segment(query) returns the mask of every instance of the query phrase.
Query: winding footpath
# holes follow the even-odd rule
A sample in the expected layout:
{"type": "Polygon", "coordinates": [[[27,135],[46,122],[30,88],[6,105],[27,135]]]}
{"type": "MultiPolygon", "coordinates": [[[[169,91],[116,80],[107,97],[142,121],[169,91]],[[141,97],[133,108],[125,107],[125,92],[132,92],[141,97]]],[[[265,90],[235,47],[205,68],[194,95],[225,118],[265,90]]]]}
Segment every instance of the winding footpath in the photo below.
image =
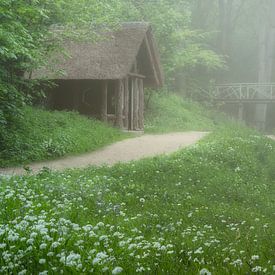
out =
{"type": "Polygon", "coordinates": [[[267,137],[271,138],[271,139],[275,140],[275,136],[273,135],[268,135],[267,137]]]}
{"type": "MultiPolygon", "coordinates": [[[[127,139],[108,146],[100,150],[76,156],[72,156],[50,161],[39,162],[27,165],[32,171],[32,173],[36,173],[44,167],[47,167],[53,170],[57,170],[61,171],[70,168],[83,168],[94,165],[98,166],[103,165],[112,165],[121,162],[126,162],[154,156],[162,154],[168,154],[177,151],[177,150],[194,144],[209,133],[205,132],[179,132],[177,133],[173,133],[157,135],[144,135],[134,138],[127,139]]],[[[6,168],[0,169],[0,174],[9,175],[21,175],[25,173],[24,167],[14,167],[10,168],[6,168]]]]}

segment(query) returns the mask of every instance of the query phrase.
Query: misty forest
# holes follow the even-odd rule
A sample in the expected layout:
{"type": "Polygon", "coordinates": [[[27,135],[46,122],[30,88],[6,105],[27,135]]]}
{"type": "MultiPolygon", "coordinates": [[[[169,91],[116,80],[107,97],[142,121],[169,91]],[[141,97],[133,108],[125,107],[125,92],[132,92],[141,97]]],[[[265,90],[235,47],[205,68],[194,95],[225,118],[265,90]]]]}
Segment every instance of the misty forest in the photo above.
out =
{"type": "Polygon", "coordinates": [[[275,274],[275,0],[6,0],[0,0],[0,274],[195,274],[199,275],[244,274],[275,274]]]}

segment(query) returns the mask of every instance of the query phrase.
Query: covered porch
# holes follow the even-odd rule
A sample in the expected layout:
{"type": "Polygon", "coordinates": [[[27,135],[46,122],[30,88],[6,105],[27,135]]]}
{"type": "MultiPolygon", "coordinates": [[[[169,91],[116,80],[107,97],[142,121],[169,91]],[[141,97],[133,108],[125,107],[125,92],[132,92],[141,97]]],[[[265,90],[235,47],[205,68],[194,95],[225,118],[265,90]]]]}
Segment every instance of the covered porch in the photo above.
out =
{"type": "Polygon", "coordinates": [[[143,82],[144,76],[140,75],[130,75],[123,79],[114,81],[110,81],[106,80],[102,82],[102,94],[101,101],[100,116],[101,120],[109,123],[119,128],[127,130],[142,131],[144,128],[144,89],[143,82]]]}

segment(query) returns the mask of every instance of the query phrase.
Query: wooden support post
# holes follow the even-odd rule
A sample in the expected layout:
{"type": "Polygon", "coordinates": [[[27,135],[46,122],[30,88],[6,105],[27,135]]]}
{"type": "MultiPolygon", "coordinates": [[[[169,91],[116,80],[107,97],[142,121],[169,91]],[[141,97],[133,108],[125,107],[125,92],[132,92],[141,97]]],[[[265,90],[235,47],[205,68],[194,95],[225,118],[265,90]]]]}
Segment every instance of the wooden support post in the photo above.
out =
{"type": "Polygon", "coordinates": [[[244,104],[240,102],[238,106],[238,119],[239,121],[243,121],[244,119],[244,104]]]}
{"type": "Polygon", "coordinates": [[[138,80],[139,84],[139,128],[140,130],[144,130],[144,94],[143,79],[140,79],[138,80]]]}
{"type": "Polygon", "coordinates": [[[128,78],[127,76],[124,80],[124,114],[125,118],[124,122],[124,126],[128,131],[129,125],[129,91],[128,78]]]}
{"type": "Polygon", "coordinates": [[[133,80],[133,88],[134,86],[133,93],[133,130],[138,130],[139,127],[138,122],[138,118],[139,112],[138,114],[139,106],[139,94],[138,79],[136,78],[134,79],[133,80]]]}
{"type": "Polygon", "coordinates": [[[123,101],[124,87],[122,79],[117,82],[116,99],[116,119],[115,123],[116,127],[120,128],[121,130],[123,127],[123,101]]]}
{"type": "Polygon", "coordinates": [[[260,131],[265,131],[266,127],[267,108],[267,104],[265,103],[256,103],[255,110],[255,124],[256,128],[260,131]]]}
{"type": "Polygon", "coordinates": [[[103,81],[102,86],[102,88],[101,95],[102,93],[101,100],[102,98],[101,103],[101,108],[100,112],[101,120],[105,122],[107,122],[107,99],[108,87],[108,83],[107,81],[103,81]]]}
{"type": "Polygon", "coordinates": [[[131,78],[131,83],[130,98],[130,125],[129,130],[133,130],[133,117],[134,115],[133,116],[134,102],[134,98],[133,100],[134,96],[133,97],[134,93],[134,80],[135,79],[131,78]]]}

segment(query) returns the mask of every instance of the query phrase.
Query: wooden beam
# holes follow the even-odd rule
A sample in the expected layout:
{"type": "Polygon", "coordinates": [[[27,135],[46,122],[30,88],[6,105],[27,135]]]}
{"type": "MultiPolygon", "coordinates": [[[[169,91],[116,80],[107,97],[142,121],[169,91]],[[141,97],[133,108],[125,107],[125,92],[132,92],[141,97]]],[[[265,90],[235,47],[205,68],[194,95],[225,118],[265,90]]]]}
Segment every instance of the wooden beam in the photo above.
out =
{"type": "Polygon", "coordinates": [[[121,130],[123,127],[123,99],[124,87],[122,79],[117,81],[116,98],[116,119],[115,123],[116,127],[120,128],[121,130]]]}
{"type": "Polygon", "coordinates": [[[124,80],[124,117],[125,117],[124,122],[124,126],[128,131],[129,125],[129,87],[128,82],[129,80],[127,76],[124,80]]]}
{"type": "Polygon", "coordinates": [[[107,99],[108,87],[108,83],[107,81],[103,81],[102,84],[102,88],[101,95],[102,93],[101,99],[101,103],[100,116],[102,121],[107,122],[107,99]]]}
{"type": "Polygon", "coordinates": [[[134,113],[133,115],[134,103],[134,79],[132,78],[130,78],[131,85],[130,94],[130,120],[129,118],[130,125],[129,130],[133,130],[134,129],[133,126],[133,119],[134,113]]]}
{"type": "Polygon", "coordinates": [[[147,36],[145,38],[145,42],[149,57],[151,65],[155,79],[156,79],[157,85],[158,86],[160,85],[159,78],[155,68],[155,61],[151,51],[151,49],[147,36]]]}
{"type": "Polygon", "coordinates": [[[128,73],[128,75],[134,77],[139,78],[143,78],[141,79],[147,78],[145,76],[140,74],[134,73],[128,73]]]}
{"type": "Polygon", "coordinates": [[[138,114],[139,118],[139,128],[140,130],[144,130],[144,92],[143,81],[142,79],[138,79],[139,85],[139,112],[138,110],[139,116],[138,114]]]}
{"type": "Polygon", "coordinates": [[[139,114],[139,94],[138,79],[136,78],[134,79],[133,80],[133,88],[134,86],[133,93],[133,130],[138,130],[139,128],[138,120],[139,114]]]}
{"type": "Polygon", "coordinates": [[[239,102],[238,109],[238,119],[239,121],[243,121],[244,119],[244,104],[240,103],[239,102]]]}

